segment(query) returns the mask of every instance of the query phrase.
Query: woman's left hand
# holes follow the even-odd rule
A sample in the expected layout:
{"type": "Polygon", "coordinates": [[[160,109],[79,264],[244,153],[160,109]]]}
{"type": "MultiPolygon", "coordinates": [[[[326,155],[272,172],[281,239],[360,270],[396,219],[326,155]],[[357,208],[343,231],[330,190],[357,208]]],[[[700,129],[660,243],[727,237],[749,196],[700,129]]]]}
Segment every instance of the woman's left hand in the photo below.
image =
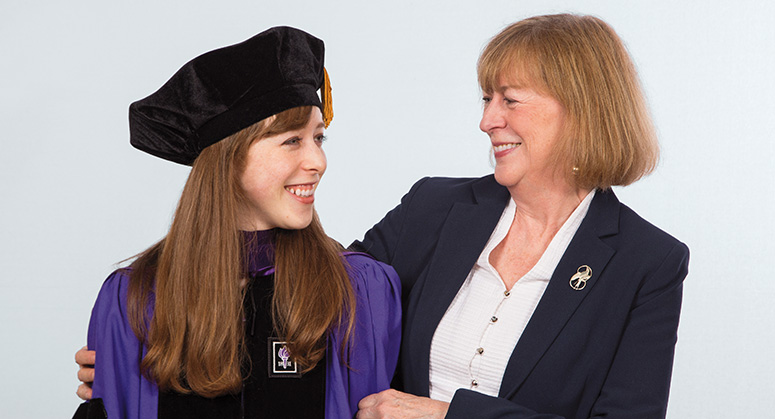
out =
{"type": "Polygon", "coordinates": [[[368,419],[372,418],[381,419],[438,418],[444,418],[449,407],[448,403],[438,401],[425,397],[415,396],[392,389],[388,389],[379,393],[372,394],[362,399],[358,405],[359,410],[356,416],[357,419],[368,419]]]}

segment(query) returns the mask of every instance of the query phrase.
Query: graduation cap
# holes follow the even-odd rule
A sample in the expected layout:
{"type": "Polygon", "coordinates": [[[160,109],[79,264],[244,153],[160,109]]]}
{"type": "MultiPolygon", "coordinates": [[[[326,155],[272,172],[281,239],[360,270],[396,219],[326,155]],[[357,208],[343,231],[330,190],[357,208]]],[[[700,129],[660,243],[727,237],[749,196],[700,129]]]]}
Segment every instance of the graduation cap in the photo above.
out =
{"type": "Polygon", "coordinates": [[[324,67],[324,46],[323,41],[303,31],[289,27],[274,27],[240,43],[211,51],[197,57],[185,64],[155,93],[129,105],[130,143],[135,147],[152,155],[181,164],[191,165],[203,149],[263,119],[291,108],[302,106],[316,106],[321,108],[326,128],[332,118],[330,86],[324,67]],[[317,92],[319,88],[323,97],[322,104],[317,92]]]}

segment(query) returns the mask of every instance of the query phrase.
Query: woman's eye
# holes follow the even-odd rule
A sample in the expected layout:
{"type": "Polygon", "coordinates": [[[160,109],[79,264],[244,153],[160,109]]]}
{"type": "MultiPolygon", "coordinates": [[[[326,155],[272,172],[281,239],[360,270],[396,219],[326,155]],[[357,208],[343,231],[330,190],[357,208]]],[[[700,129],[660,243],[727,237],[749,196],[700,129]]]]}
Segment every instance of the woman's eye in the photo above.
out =
{"type": "Polygon", "coordinates": [[[285,145],[294,145],[299,143],[300,142],[300,138],[296,137],[294,137],[284,141],[282,144],[285,145]]]}
{"type": "Polygon", "coordinates": [[[511,105],[519,103],[517,100],[512,99],[505,97],[504,96],[504,101],[507,105],[511,105]]]}
{"type": "Polygon", "coordinates": [[[321,144],[327,141],[327,137],[324,135],[320,135],[315,138],[315,139],[317,142],[321,144]]]}
{"type": "Polygon", "coordinates": [[[482,102],[485,104],[489,104],[491,102],[492,98],[488,96],[484,96],[482,99],[482,102]]]}

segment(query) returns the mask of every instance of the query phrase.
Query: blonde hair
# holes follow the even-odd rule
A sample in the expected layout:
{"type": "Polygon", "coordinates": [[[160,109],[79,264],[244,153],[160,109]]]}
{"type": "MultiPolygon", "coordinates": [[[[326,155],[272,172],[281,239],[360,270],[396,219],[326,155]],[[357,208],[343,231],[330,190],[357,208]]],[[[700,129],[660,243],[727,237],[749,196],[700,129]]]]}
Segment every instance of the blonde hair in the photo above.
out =
{"type": "MultiPolygon", "coordinates": [[[[211,397],[238,391],[242,385],[241,367],[246,360],[243,321],[243,301],[246,288],[239,283],[244,273],[242,253],[245,244],[238,229],[238,212],[245,199],[238,182],[250,144],[262,138],[303,127],[309,120],[311,106],[288,110],[261,121],[204,149],[195,161],[185,186],[167,236],[141,254],[132,264],[128,294],[128,315],[134,332],[148,349],[141,363],[143,374],[162,389],[211,397]]],[[[302,230],[279,230],[276,235],[275,262],[276,267],[272,317],[275,327],[304,371],[310,371],[325,355],[327,332],[333,327],[344,326],[346,342],[353,327],[355,297],[341,257],[341,246],[325,234],[315,213],[312,223],[302,230]]]]}
{"type": "Polygon", "coordinates": [[[558,145],[555,163],[577,187],[607,189],[614,185],[628,185],[653,171],[658,161],[659,149],[657,138],[635,68],[625,47],[613,29],[598,17],[566,14],[531,17],[512,24],[495,36],[486,46],[479,59],[477,70],[480,87],[485,93],[495,92],[503,82],[513,87],[526,87],[551,96],[560,102],[567,112],[565,134],[558,145]]]}

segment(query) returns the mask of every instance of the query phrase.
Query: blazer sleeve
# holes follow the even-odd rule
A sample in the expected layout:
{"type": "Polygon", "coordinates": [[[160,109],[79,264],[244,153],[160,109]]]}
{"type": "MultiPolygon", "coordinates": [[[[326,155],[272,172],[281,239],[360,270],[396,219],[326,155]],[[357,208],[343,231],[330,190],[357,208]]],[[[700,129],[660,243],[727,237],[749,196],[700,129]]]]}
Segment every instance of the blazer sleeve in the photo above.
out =
{"type": "Polygon", "coordinates": [[[378,260],[388,264],[393,264],[397,244],[405,228],[405,223],[408,211],[417,192],[429,178],[427,177],[416,182],[407,194],[402,197],[400,204],[386,214],[383,219],[366,232],[362,241],[355,241],[350,247],[351,250],[364,252],[368,253],[378,260]]]}
{"type": "MultiPolygon", "coordinates": [[[[677,243],[668,253],[660,266],[654,270],[642,284],[630,309],[625,329],[601,392],[591,408],[588,418],[665,418],[682,297],[682,283],[688,272],[689,250],[683,243],[677,243]]],[[[492,419],[498,418],[543,419],[569,419],[556,415],[537,412],[510,400],[488,396],[462,388],[455,393],[446,418],[465,418],[472,417],[492,419]]]]}

